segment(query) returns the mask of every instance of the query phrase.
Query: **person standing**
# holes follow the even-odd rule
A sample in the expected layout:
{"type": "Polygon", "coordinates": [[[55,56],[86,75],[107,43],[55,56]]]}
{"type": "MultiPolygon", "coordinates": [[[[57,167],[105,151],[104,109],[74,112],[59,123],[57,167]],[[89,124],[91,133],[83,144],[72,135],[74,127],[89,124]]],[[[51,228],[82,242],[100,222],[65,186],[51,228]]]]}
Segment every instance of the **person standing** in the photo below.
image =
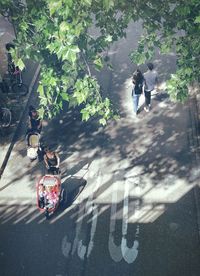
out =
{"type": "Polygon", "coordinates": [[[152,63],[148,63],[147,65],[148,69],[144,74],[144,89],[145,101],[145,105],[144,110],[147,112],[149,112],[151,105],[151,93],[154,89],[158,82],[158,74],[154,69],[154,65],[152,63]]]}
{"type": "Polygon", "coordinates": [[[133,102],[133,106],[134,114],[137,115],[138,113],[138,107],[139,99],[143,91],[144,78],[143,75],[139,69],[137,69],[135,73],[134,72],[132,80],[133,84],[132,92],[133,102]]]}

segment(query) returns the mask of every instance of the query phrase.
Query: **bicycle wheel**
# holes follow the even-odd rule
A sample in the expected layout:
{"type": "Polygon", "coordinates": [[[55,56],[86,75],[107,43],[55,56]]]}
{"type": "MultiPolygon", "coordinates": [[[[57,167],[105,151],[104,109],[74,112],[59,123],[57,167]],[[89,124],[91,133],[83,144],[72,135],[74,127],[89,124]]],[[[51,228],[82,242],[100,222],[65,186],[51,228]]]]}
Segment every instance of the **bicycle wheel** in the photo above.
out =
{"type": "Polygon", "coordinates": [[[28,88],[25,84],[21,83],[15,83],[12,85],[12,89],[14,93],[19,94],[23,96],[25,96],[28,92],[28,88]]]}
{"type": "Polygon", "coordinates": [[[6,108],[2,108],[2,111],[0,121],[0,126],[4,128],[5,128],[10,126],[12,117],[11,112],[10,110],[6,108]]]}

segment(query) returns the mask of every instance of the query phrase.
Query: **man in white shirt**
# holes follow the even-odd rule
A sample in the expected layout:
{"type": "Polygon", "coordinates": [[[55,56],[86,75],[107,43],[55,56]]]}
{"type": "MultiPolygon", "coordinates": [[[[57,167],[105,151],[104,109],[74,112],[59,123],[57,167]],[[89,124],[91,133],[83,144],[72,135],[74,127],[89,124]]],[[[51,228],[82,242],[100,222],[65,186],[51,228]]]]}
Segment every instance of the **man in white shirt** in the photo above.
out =
{"type": "Polygon", "coordinates": [[[151,103],[151,91],[153,91],[158,82],[158,74],[154,69],[154,65],[152,63],[148,63],[147,65],[148,69],[147,72],[144,73],[144,77],[145,83],[144,87],[145,101],[145,105],[144,110],[147,112],[149,112],[151,103]]]}

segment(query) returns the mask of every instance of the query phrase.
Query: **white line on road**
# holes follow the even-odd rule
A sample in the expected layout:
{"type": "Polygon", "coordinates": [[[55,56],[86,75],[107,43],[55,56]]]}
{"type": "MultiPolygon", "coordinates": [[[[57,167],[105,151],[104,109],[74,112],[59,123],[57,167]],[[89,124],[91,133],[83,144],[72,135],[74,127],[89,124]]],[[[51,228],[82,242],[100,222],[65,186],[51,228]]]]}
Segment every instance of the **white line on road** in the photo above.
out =
{"type": "MultiPolygon", "coordinates": [[[[122,180],[118,180],[113,184],[112,199],[111,213],[110,224],[109,243],[108,245],[111,258],[116,262],[120,262],[123,258],[129,264],[134,262],[137,257],[139,244],[138,240],[136,239],[139,235],[139,226],[138,224],[136,228],[135,239],[131,248],[130,249],[127,245],[127,241],[128,219],[128,214],[129,198],[129,194],[130,190],[129,188],[130,182],[126,180],[126,181],[122,180]],[[123,207],[122,228],[122,236],[121,243],[118,247],[114,241],[114,235],[116,222],[117,200],[117,192],[122,184],[125,188],[124,194],[123,207]]],[[[136,201],[136,211],[139,207],[139,201],[136,201]]],[[[137,210],[135,214],[137,215],[137,210]]]]}
{"type": "Polygon", "coordinates": [[[117,262],[121,261],[122,257],[121,246],[117,246],[114,241],[114,236],[116,221],[117,203],[117,198],[118,184],[123,185],[122,181],[116,181],[116,182],[112,184],[112,199],[111,212],[110,223],[110,227],[109,240],[108,245],[111,258],[116,262],[117,262]]]}
{"type": "MultiPolygon", "coordinates": [[[[138,240],[134,240],[134,244],[133,244],[132,248],[128,248],[127,243],[126,234],[127,236],[128,224],[128,212],[129,194],[129,187],[130,183],[127,179],[124,184],[125,184],[124,201],[123,216],[122,221],[123,219],[122,228],[122,236],[123,234],[121,246],[122,252],[124,259],[127,263],[133,263],[137,257],[138,253],[138,248],[139,244],[138,240]]],[[[137,227],[137,233],[139,230],[138,225],[137,227]]]]}

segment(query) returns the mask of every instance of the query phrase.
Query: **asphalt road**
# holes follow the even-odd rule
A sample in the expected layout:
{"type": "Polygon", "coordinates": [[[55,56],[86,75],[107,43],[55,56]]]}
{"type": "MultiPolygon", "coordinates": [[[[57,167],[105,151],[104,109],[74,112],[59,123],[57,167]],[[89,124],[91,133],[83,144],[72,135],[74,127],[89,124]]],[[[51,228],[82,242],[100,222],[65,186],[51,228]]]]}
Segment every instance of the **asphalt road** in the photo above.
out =
{"type": "MultiPolygon", "coordinates": [[[[25,118],[19,136],[1,180],[0,193],[0,267],[2,276],[108,276],[112,275],[123,276],[200,276],[200,251],[197,220],[197,212],[194,194],[194,187],[199,184],[199,169],[195,156],[195,147],[191,122],[193,111],[188,103],[184,105],[172,103],[164,93],[154,95],[151,113],[141,112],[137,119],[133,116],[131,96],[131,74],[134,69],[130,64],[127,54],[131,46],[136,45],[137,36],[141,31],[140,25],[132,25],[129,29],[127,38],[115,44],[109,52],[115,69],[111,74],[105,69],[100,78],[104,91],[108,91],[116,107],[120,109],[121,119],[110,123],[105,128],[99,127],[95,119],[83,124],[78,112],[63,111],[61,115],[50,122],[46,121],[42,134],[43,141],[58,151],[61,158],[62,182],[69,195],[68,205],[57,211],[48,222],[37,210],[35,184],[38,177],[44,173],[44,164],[36,162],[30,163],[26,156],[24,137],[26,127],[25,118]]],[[[173,72],[175,56],[172,54],[161,58],[158,54],[154,61],[160,74],[161,90],[169,73],[173,72]]],[[[32,102],[36,101],[33,95],[32,102]]]]}

